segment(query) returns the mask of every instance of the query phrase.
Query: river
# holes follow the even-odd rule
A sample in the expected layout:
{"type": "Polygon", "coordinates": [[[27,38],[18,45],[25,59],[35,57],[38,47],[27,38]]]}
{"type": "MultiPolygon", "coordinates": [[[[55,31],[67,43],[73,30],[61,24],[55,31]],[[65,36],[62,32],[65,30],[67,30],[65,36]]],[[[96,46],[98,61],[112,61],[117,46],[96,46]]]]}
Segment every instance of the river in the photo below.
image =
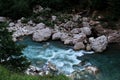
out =
{"type": "MultiPolygon", "coordinates": [[[[113,44],[110,45],[107,50],[102,53],[96,54],[98,53],[93,53],[93,51],[87,52],[83,50],[77,51],[72,50],[72,46],[68,46],[63,44],[62,42],[58,41],[52,41],[44,42],[40,43],[32,41],[30,37],[25,37],[23,41],[20,41],[17,43],[22,44],[23,44],[27,46],[23,51],[23,53],[32,63],[32,65],[39,67],[43,67],[47,62],[51,62],[52,64],[56,65],[56,66],[59,70],[62,73],[66,74],[70,74],[75,71],[75,68],[73,66],[78,64],[82,61],[86,61],[93,65],[98,67],[100,71],[99,76],[97,79],[86,79],[89,80],[120,80],[120,46],[113,44]]],[[[81,67],[80,69],[82,69],[81,67]]]]}

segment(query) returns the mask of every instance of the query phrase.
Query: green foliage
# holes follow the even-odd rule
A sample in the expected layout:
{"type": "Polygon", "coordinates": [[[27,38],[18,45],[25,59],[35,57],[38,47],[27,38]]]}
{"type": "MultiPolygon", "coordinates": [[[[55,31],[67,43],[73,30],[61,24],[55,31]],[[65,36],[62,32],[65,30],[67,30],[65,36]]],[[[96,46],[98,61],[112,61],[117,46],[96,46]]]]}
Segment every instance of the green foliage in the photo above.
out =
{"type": "Polygon", "coordinates": [[[29,65],[30,64],[26,58],[24,57],[26,56],[23,56],[21,51],[22,51],[25,46],[21,45],[17,45],[16,43],[12,41],[12,35],[11,37],[12,33],[10,32],[8,32],[7,28],[6,30],[7,26],[6,28],[7,24],[5,23],[0,23],[0,64],[5,65],[7,65],[5,66],[12,70],[18,71],[22,71],[26,69],[29,65]]]}
{"type": "Polygon", "coordinates": [[[109,18],[113,20],[118,20],[120,17],[120,0],[108,0],[108,3],[109,7],[108,8],[109,18]]]}
{"type": "Polygon", "coordinates": [[[20,74],[12,72],[11,72],[5,68],[1,66],[0,67],[0,80],[70,80],[70,79],[63,75],[53,76],[31,76],[23,74],[18,73],[20,74]]]}
{"type": "Polygon", "coordinates": [[[0,14],[1,16],[5,16],[10,17],[15,19],[20,18],[23,16],[29,16],[31,14],[32,10],[31,9],[29,0],[0,0],[0,12],[1,10],[0,14]]]}

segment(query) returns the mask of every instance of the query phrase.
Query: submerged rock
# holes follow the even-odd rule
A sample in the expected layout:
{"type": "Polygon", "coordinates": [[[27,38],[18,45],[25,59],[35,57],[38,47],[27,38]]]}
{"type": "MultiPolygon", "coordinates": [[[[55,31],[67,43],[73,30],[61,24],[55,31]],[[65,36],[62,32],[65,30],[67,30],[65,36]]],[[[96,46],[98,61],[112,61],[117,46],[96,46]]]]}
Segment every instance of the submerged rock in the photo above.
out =
{"type": "Polygon", "coordinates": [[[99,73],[99,69],[97,67],[93,66],[90,66],[86,67],[86,70],[90,73],[94,75],[95,75],[99,73]]]}

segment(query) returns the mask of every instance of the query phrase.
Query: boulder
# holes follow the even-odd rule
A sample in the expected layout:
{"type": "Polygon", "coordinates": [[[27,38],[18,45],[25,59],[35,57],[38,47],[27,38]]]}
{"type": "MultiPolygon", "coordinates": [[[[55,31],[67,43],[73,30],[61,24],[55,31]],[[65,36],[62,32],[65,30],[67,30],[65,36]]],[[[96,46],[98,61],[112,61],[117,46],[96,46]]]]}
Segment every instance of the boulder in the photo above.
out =
{"type": "Polygon", "coordinates": [[[52,21],[55,21],[57,17],[56,16],[52,16],[52,21]]]}
{"type": "Polygon", "coordinates": [[[87,22],[82,22],[84,28],[85,27],[90,27],[89,23],[87,22]]]}
{"type": "Polygon", "coordinates": [[[86,39],[86,35],[84,33],[80,33],[78,34],[74,34],[73,37],[73,44],[76,44],[78,42],[82,42],[86,39]]]}
{"type": "Polygon", "coordinates": [[[40,30],[45,28],[45,24],[44,23],[40,23],[35,26],[35,30],[40,30]]]}
{"type": "Polygon", "coordinates": [[[73,21],[77,21],[81,16],[76,14],[77,15],[73,15],[73,21]]]}
{"type": "Polygon", "coordinates": [[[37,30],[37,31],[33,33],[33,40],[36,41],[41,41],[39,42],[44,41],[45,41],[49,39],[51,37],[52,33],[51,29],[47,28],[39,30],[37,30]]]}
{"type": "Polygon", "coordinates": [[[61,36],[61,41],[64,41],[69,38],[68,34],[63,32],[61,36]]]}
{"type": "Polygon", "coordinates": [[[74,50],[86,49],[85,48],[85,44],[84,46],[83,42],[79,42],[74,45],[74,50]]]}
{"type": "Polygon", "coordinates": [[[107,46],[108,42],[107,37],[103,35],[104,36],[101,36],[95,39],[93,37],[89,38],[89,41],[92,49],[96,52],[101,52],[105,50],[107,46]]]}
{"type": "Polygon", "coordinates": [[[82,20],[84,22],[88,22],[90,20],[86,17],[83,17],[82,20]]]}
{"type": "Polygon", "coordinates": [[[71,30],[71,33],[74,34],[79,34],[81,32],[80,28],[75,28],[71,30]]]}
{"type": "Polygon", "coordinates": [[[120,43],[120,30],[119,32],[115,31],[117,32],[111,33],[108,35],[108,42],[111,43],[120,43]]]}
{"type": "Polygon", "coordinates": [[[0,22],[6,22],[7,21],[6,17],[1,17],[0,15],[0,22]]]}
{"type": "Polygon", "coordinates": [[[62,34],[61,32],[57,32],[52,35],[52,40],[57,40],[61,38],[62,34]]]}
{"type": "Polygon", "coordinates": [[[90,73],[95,75],[99,73],[99,69],[97,67],[93,66],[89,66],[85,68],[87,69],[86,70],[90,73]]]}
{"type": "Polygon", "coordinates": [[[65,40],[64,43],[65,44],[73,44],[73,42],[71,38],[69,38],[65,40]]]}
{"type": "Polygon", "coordinates": [[[86,35],[91,35],[91,31],[90,27],[83,27],[82,29],[81,27],[81,32],[85,34],[86,35]]]}
{"type": "Polygon", "coordinates": [[[87,43],[86,48],[87,51],[91,50],[91,48],[90,44],[88,44],[87,43]]]}
{"type": "Polygon", "coordinates": [[[16,25],[14,24],[16,23],[12,22],[10,24],[9,22],[9,27],[12,27],[16,25]]]}

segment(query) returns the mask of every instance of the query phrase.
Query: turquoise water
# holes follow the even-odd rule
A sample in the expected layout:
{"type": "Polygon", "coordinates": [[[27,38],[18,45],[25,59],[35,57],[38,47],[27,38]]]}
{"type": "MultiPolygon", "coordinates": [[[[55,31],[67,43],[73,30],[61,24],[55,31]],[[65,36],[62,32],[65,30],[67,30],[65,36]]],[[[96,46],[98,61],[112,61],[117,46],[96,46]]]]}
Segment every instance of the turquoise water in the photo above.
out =
{"type": "Polygon", "coordinates": [[[18,43],[27,45],[27,46],[23,51],[24,55],[27,56],[28,59],[32,61],[32,64],[36,66],[41,67],[46,63],[49,61],[53,63],[59,70],[60,71],[66,74],[68,74],[72,73],[75,69],[74,70],[73,65],[77,65],[78,64],[82,61],[86,61],[91,63],[91,64],[96,66],[98,67],[100,71],[99,76],[95,79],[84,79],[87,80],[120,80],[120,45],[115,45],[115,44],[110,45],[107,50],[102,53],[98,54],[90,54],[93,52],[87,52],[82,50],[80,51],[74,51],[71,46],[67,46],[62,43],[63,42],[57,41],[52,41],[39,43],[37,42],[33,42],[30,38],[29,36],[22,41],[18,42],[18,43]],[[89,54],[84,54],[87,53],[89,54]]]}
{"type": "Polygon", "coordinates": [[[108,49],[102,53],[100,54],[95,54],[82,56],[82,57],[79,59],[88,61],[94,65],[96,65],[100,70],[100,75],[98,80],[120,80],[120,45],[116,44],[112,44],[110,45],[109,45],[108,49]]]}
{"type": "MultiPolygon", "coordinates": [[[[32,65],[42,68],[43,66],[49,62],[50,62],[56,66],[56,67],[60,72],[61,73],[69,74],[75,71],[74,67],[72,66],[75,65],[76,65],[80,63],[82,61],[76,58],[79,56],[79,57],[84,55],[85,54],[90,54],[94,52],[90,51],[92,52],[87,52],[82,50],[78,51],[74,51],[71,46],[67,46],[62,43],[63,42],[57,41],[53,41],[38,43],[39,42],[34,42],[28,37],[26,38],[22,41],[18,42],[21,44],[27,45],[27,47],[23,50],[23,54],[31,61],[32,61],[32,65]]],[[[81,69],[80,67],[79,69],[81,69]]]]}

